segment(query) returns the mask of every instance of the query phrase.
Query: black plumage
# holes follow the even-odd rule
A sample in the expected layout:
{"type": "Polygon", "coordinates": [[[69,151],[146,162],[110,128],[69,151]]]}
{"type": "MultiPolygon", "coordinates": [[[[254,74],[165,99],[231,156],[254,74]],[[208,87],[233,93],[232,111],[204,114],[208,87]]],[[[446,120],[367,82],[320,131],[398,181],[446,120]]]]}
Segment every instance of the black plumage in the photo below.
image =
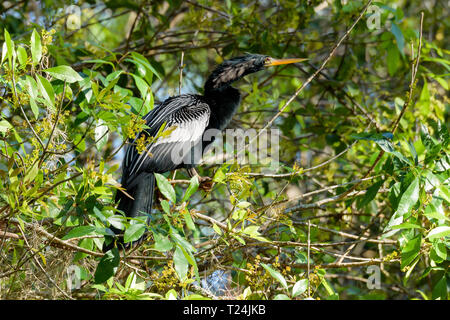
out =
{"type": "MultiPolygon", "coordinates": [[[[204,150],[213,140],[203,141],[203,134],[209,129],[221,130],[226,127],[239,107],[241,97],[239,91],[231,86],[232,83],[247,75],[261,70],[268,66],[298,62],[305,59],[292,59],[276,60],[264,55],[253,54],[227,60],[217,67],[208,78],[204,87],[204,95],[185,94],[169,98],[157,106],[144,117],[148,128],[140,133],[134,141],[130,141],[123,161],[121,183],[127,194],[118,191],[115,199],[118,203],[118,209],[124,212],[127,217],[149,216],[151,212],[153,199],[153,191],[155,182],[154,173],[162,173],[180,168],[192,169],[198,163],[204,150]],[[138,152],[136,148],[136,139],[143,137],[154,137],[165,130],[171,130],[170,134],[163,136],[148,144],[143,152],[138,152]]],[[[117,238],[117,244],[123,246],[123,237],[117,238]]],[[[112,247],[114,243],[104,246],[104,252],[112,247]]],[[[111,227],[115,233],[120,233],[121,231],[111,227]]]]}

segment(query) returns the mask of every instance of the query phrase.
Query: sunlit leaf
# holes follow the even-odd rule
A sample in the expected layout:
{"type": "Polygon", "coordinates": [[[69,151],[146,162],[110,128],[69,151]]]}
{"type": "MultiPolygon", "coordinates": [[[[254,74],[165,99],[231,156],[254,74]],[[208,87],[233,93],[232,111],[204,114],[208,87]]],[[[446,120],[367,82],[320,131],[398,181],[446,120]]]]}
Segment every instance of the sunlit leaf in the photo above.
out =
{"type": "Polygon", "coordinates": [[[41,59],[42,55],[42,50],[41,39],[38,33],[34,28],[31,37],[31,50],[33,66],[39,63],[41,59]]]}
{"type": "Polygon", "coordinates": [[[138,223],[130,225],[125,231],[124,236],[124,242],[126,243],[135,241],[141,238],[141,237],[145,232],[146,228],[145,224],[139,223],[138,223]]]}
{"type": "Polygon", "coordinates": [[[271,276],[281,284],[286,289],[288,289],[287,283],[285,279],[280,272],[277,271],[272,268],[268,265],[263,263],[261,263],[261,265],[264,269],[268,271],[271,276]]]}
{"type": "Polygon", "coordinates": [[[174,188],[172,186],[167,179],[163,175],[156,173],[155,172],[155,176],[158,187],[161,193],[169,200],[173,203],[176,203],[176,196],[174,188]]]}
{"type": "Polygon", "coordinates": [[[72,83],[80,81],[84,80],[83,79],[78,73],[73,70],[70,66],[61,65],[55,67],[43,70],[45,72],[49,74],[55,78],[60,80],[65,81],[68,83],[72,83]]]}

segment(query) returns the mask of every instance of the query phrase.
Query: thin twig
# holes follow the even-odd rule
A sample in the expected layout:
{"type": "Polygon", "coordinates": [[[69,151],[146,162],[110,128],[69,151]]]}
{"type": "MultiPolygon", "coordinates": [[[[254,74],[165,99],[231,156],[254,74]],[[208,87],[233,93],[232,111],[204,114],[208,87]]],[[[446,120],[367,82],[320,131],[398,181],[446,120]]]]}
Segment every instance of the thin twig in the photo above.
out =
{"type": "Polygon", "coordinates": [[[183,75],[184,63],[183,64],[184,56],[184,51],[182,51],[181,54],[181,59],[179,67],[180,76],[179,74],[179,93],[181,96],[181,91],[183,75]]]}
{"type": "Polygon", "coordinates": [[[312,296],[310,294],[310,250],[311,246],[310,239],[310,229],[311,223],[312,222],[308,221],[308,229],[307,248],[307,274],[308,284],[307,282],[308,288],[308,297],[312,296]]]}

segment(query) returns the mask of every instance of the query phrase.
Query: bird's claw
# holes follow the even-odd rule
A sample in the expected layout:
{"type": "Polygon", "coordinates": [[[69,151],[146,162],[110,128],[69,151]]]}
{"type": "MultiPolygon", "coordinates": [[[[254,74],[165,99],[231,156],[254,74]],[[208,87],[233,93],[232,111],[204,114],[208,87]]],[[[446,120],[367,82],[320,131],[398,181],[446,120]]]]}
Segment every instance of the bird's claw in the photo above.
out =
{"type": "Polygon", "coordinates": [[[206,177],[197,176],[198,178],[199,184],[199,188],[205,191],[206,192],[210,192],[212,189],[214,185],[212,178],[206,176],[206,177]]]}
{"type": "Polygon", "coordinates": [[[212,178],[211,178],[207,176],[202,177],[202,176],[197,175],[197,176],[199,183],[203,183],[207,182],[212,181],[212,178]]]}
{"type": "Polygon", "coordinates": [[[188,168],[187,171],[189,176],[192,177],[196,176],[198,180],[199,184],[199,188],[205,191],[205,192],[209,192],[211,191],[214,184],[214,183],[211,178],[207,176],[203,177],[199,175],[195,169],[196,168],[188,168]]]}

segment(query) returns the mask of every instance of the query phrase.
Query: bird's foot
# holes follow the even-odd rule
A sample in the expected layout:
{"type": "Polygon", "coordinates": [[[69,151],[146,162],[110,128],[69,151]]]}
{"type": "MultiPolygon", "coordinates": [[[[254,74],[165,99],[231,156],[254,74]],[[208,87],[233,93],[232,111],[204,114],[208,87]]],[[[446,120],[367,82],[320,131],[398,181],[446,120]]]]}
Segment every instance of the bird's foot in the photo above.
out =
{"type": "Polygon", "coordinates": [[[206,176],[204,177],[197,175],[197,176],[199,183],[199,188],[205,191],[206,192],[210,192],[212,189],[214,185],[212,178],[206,176]]]}
{"type": "Polygon", "coordinates": [[[200,176],[195,169],[196,168],[191,168],[187,169],[188,174],[190,177],[197,176],[199,184],[199,188],[205,191],[206,192],[210,192],[212,189],[214,185],[214,183],[212,180],[212,178],[206,176],[204,177],[200,176]]]}

